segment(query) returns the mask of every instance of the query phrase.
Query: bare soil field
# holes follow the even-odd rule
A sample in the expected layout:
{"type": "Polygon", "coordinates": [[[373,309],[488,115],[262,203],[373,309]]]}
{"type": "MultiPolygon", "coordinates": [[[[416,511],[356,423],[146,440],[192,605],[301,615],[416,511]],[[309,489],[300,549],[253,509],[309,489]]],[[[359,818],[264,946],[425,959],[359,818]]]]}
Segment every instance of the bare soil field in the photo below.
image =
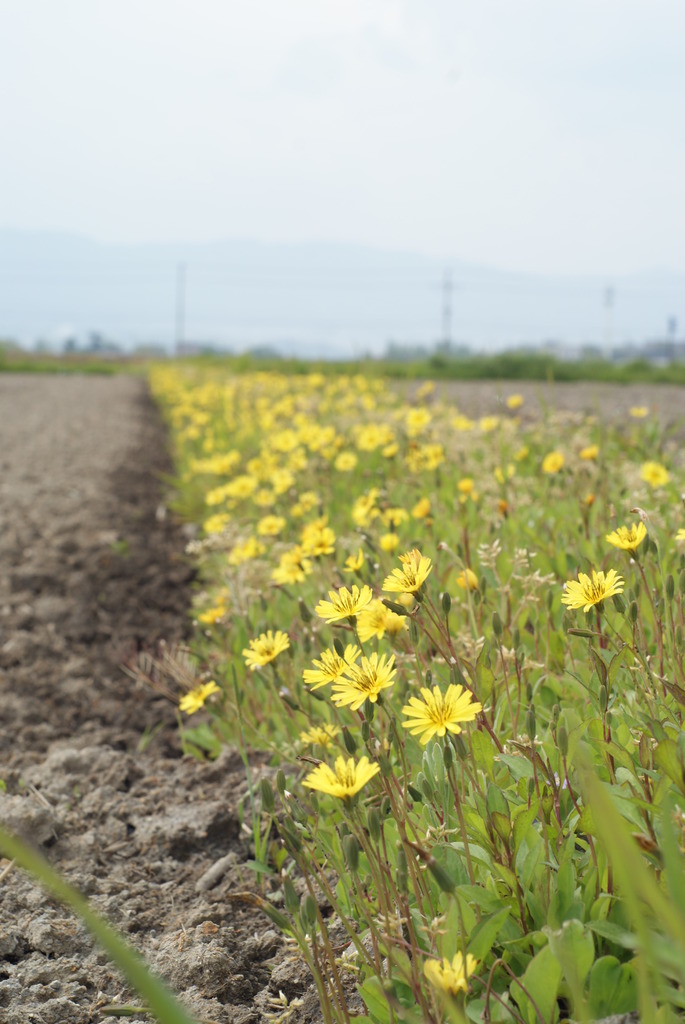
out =
{"type": "MultiPolygon", "coordinates": [[[[0,820],[29,838],[141,950],[199,1020],[223,1024],[272,1021],[279,994],[303,1001],[290,1019],[295,1024],[321,1019],[305,970],[265,917],[229,896],[252,886],[249,838],[241,824],[240,803],[246,792],[245,770],[236,751],[229,749],[213,764],[180,756],[173,707],[156,693],[134,682],[120,667],[138,652],[183,639],[188,629],[192,571],[184,554],[186,536],[165,508],[161,474],[171,471],[163,428],[141,379],[0,375],[0,723],[0,820]]],[[[16,868],[0,863],[0,1018],[8,1024],[93,1024],[104,1019],[103,1006],[138,1002],[77,921],[16,868]]],[[[519,391],[527,399],[521,414],[529,416],[547,408],[587,411],[613,419],[627,417],[631,405],[647,405],[669,425],[685,416],[685,390],[673,387],[459,383],[440,384],[440,392],[472,417],[498,411],[504,396],[519,391]]],[[[253,779],[271,770],[254,758],[253,779]]]]}
{"type": "MultiPolygon", "coordinates": [[[[262,1021],[279,989],[294,997],[308,989],[308,979],[262,914],[226,899],[227,891],[249,889],[255,876],[242,864],[251,854],[241,827],[239,803],[246,790],[245,768],[236,752],[229,750],[216,762],[204,764],[180,755],[173,707],[154,692],[137,686],[120,667],[138,651],[182,639],[187,629],[192,571],[184,557],[186,538],[161,505],[160,472],[170,471],[163,427],[140,379],[0,375],[0,780],[0,820],[32,841],[145,955],[199,1019],[218,1023],[262,1021]]],[[[8,1024],[84,1024],[106,1019],[100,1009],[107,1004],[139,1004],[75,918],[20,872],[0,864],[0,1019],[8,1024]]],[[[254,778],[263,770],[256,758],[254,778]]],[[[300,1020],[312,1019],[304,1006],[300,1020]]]]}

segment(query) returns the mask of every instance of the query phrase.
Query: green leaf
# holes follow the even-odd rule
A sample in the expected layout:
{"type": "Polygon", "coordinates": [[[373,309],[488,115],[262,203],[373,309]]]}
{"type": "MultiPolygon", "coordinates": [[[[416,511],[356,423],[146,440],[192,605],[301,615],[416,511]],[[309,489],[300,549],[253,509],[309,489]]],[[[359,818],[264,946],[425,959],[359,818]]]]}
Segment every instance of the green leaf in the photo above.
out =
{"type": "Polygon", "coordinates": [[[625,949],[633,950],[637,948],[638,944],[637,937],[630,931],[613,922],[605,920],[593,920],[588,923],[588,927],[596,934],[625,949]]]}
{"type": "Polygon", "coordinates": [[[479,730],[476,730],[471,733],[471,747],[474,760],[477,768],[481,770],[490,778],[492,778],[495,752],[492,741],[487,733],[479,730]]]}
{"type": "Polygon", "coordinates": [[[505,907],[489,917],[482,919],[472,932],[468,947],[468,951],[475,959],[480,961],[484,959],[490,951],[503,925],[510,913],[509,908],[505,907]]]}
{"type": "Polygon", "coordinates": [[[535,1008],[523,989],[528,992],[541,1014],[546,1024],[554,1024],[558,1017],[557,996],[562,974],[562,968],[552,951],[549,945],[545,945],[530,962],[519,982],[513,982],[510,989],[512,996],[524,1014],[528,1024],[540,1024],[535,1008]]]}
{"type": "Polygon", "coordinates": [[[513,831],[513,837],[514,855],[516,855],[523,839],[537,816],[538,808],[533,804],[530,808],[523,806],[519,809],[517,807],[511,815],[514,816],[513,831]]]}
{"type": "Polygon", "coordinates": [[[580,920],[569,920],[558,930],[547,928],[543,929],[549,940],[550,948],[561,965],[564,977],[570,987],[577,1009],[582,1003],[583,986],[594,960],[595,954],[593,937],[580,920]]]}
{"type": "Polygon", "coordinates": [[[656,747],[653,754],[655,763],[678,787],[685,794],[685,779],[682,761],[679,755],[678,747],[674,740],[668,738],[661,741],[656,747]]]}
{"type": "Polygon", "coordinates": [[[660,838],[660,849],[663,855],[667,887],[675,906],[685,907],[685,863],[679,843],[676,837],[673,821],[673,816],[675,809],[675,800],[671,799],[664,802],[662,810],[662,816],[660,838]]]}
{"type": "Polygon", "coordinates": [[[637,980],[635,970],[631,964],[621,964],[614,956],[605,956],[597,960],[591,970],[589,984],[589,1013],[592,1018],[598,1019],[617,1014],[628,1013],[637,1010],[637,980]]]}
{"type": "Polygon", "coordinates": [[[376,976],[370,976],[362,985],[358,986],[358,990],[368,1010],[374,1024],[391,1024],[392,1016],[380,979],[376,976]]]}

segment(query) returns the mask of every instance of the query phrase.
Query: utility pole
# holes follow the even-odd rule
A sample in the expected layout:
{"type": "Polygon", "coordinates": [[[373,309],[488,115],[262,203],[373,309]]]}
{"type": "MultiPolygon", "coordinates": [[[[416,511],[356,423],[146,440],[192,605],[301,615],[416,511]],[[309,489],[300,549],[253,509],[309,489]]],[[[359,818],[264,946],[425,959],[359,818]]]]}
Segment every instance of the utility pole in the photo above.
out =
{"type": "Polygon", "coordinates": [[[604,328],[604,338],[605,358],[610,361],[612,356],[613,340],[613,313],[615,297],[615,290],[613,286],[610,286],[605,289],[604,296],[605,319],[604,328]]]}
{"type": "Polygon", "coordinates": [[[175,342],[177,355],[180,347],[184,344],[185,338],[185,317],[186,295],[186,263],[178,263],[176,270],[175,316],[175,342]]]}
{"type": "Polygon", "coordinates": [[[446,269],[443,276],[442,295],[442,343],[448,351],[451,346],[452,334],[452,309],[453,279],[451,269],[446,269]]]}

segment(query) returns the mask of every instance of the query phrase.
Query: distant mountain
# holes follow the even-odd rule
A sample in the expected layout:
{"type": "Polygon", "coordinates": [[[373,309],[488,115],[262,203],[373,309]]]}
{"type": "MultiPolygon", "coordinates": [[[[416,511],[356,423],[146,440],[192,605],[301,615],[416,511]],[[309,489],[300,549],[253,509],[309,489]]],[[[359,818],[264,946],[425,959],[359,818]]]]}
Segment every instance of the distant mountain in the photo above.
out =
{"type": "Polygon", "coordinates": [[[400,346],[433,345],[449,336],[452,343],[486,351],[525,344],[536,345],[552,341],[570,348],[585,344],[616,347],[684,332],[667,320],[685,314],[685,276],[661,269],[623,277],[528,275],[462,263],[338,243],[272,244],[238,240],[199,244],[105,244],[67,233],[0,230],[0,336],[28,343],[60,344],[70,337],[83,342],[91,332],[128,347],[139,344],[173,345],[177,340],[210,344],[238,351],[259,347],[302,356],[343,357],[382,353],[390,342],[400,346]]]}

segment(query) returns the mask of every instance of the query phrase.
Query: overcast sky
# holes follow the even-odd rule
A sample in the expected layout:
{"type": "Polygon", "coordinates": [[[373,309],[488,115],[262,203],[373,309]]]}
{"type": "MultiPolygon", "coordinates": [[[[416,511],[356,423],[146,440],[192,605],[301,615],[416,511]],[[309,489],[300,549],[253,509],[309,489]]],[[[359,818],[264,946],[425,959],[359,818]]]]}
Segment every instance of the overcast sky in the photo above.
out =
{"type": "Polygon", "coordinates": [[[657,266],[685,271],[685,2],[681,0],[51,0],[0,0],[0,227],[71,230],[105,241],[197,241],[239,237],[265,241],[347,241],[476,262],[513,270],[623,273],[657,266]]]}

